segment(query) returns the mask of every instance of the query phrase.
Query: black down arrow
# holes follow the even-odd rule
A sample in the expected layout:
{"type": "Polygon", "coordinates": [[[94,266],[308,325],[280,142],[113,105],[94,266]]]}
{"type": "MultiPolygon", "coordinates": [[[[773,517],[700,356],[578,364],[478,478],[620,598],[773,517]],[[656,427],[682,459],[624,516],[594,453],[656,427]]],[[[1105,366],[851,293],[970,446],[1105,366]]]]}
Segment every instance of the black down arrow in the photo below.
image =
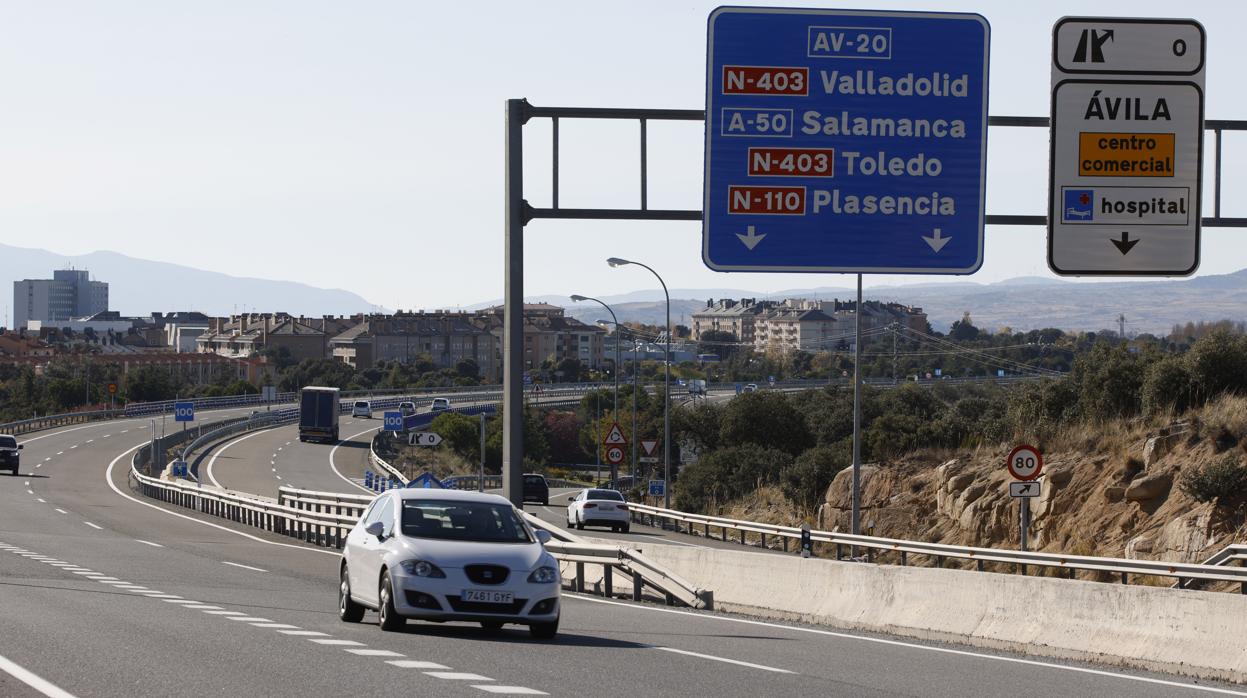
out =
{"type": "Polygon", "coordinates": [[[1119,250],[1124,255],[1128,254],[1131,250],[1139,241],[1139,239],[1130,240],[1128,231],[1122,231],[1120,240],[1110,238],[1110,240],[1119,250]]]}

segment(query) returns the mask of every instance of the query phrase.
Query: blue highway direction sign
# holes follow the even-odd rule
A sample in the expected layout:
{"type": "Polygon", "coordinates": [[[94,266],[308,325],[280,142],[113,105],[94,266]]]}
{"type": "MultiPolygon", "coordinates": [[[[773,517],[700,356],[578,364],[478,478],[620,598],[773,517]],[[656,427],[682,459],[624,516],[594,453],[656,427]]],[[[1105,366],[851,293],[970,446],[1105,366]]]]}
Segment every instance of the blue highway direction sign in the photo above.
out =
{"type": "Polygon", "coordinates": [[[968,14],[723,7],[709,17],[703,232],[703,259],[712,270],[729,271],[969,274],[982,266],[985,205],[989,26],[983,16],[968,14]]]}
{"type": "Polygon", "coordinates": [[[190,422],[194,421],[194,402],[175,402],[174,409],[175,422],[190,422]]]}

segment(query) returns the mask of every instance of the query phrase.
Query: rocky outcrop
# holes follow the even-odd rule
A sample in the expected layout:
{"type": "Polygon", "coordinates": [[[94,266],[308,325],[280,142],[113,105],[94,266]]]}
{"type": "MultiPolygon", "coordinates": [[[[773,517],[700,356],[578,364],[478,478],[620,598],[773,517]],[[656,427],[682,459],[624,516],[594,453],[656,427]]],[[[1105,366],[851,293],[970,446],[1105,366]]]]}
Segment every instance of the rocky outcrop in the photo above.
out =
{"type": "Polygon", "coordinates": [[[1154,500],[1167,495],[1172,487],[1173,475],[1167,472],[1139,476],[1133,480],[1126,489],[1124,494],[1126,499],[1130,501],[1143,502],[1154,500]]]}

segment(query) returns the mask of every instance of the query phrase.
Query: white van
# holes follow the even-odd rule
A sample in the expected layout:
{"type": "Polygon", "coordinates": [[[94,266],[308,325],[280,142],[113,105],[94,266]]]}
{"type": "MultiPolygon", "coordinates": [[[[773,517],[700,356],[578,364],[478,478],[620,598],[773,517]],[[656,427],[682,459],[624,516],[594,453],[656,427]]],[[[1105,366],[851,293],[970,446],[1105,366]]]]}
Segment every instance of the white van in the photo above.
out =
{"type": "Polygon", "coordinates": [[[371,418],[372,414],[370,402],[365,400],[358,400],[353,403],[352,410],[352,417],[371,418]]]}

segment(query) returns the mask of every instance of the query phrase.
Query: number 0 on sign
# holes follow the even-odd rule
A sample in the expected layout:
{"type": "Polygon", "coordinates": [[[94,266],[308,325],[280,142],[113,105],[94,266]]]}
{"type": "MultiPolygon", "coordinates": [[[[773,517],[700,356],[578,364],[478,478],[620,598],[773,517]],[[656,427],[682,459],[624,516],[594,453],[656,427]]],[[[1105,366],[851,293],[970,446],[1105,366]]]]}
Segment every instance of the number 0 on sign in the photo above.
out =
{"type": "Polygon", "coordinates": [[[1041,474],[1043,462],[1041,452],[1036,448],[1029,445],[1020,445],[1011,451],[1007,459],[1007,467],[1011,475],[1018,480],[1027,481],[1036,479],[1041,474]]]}

